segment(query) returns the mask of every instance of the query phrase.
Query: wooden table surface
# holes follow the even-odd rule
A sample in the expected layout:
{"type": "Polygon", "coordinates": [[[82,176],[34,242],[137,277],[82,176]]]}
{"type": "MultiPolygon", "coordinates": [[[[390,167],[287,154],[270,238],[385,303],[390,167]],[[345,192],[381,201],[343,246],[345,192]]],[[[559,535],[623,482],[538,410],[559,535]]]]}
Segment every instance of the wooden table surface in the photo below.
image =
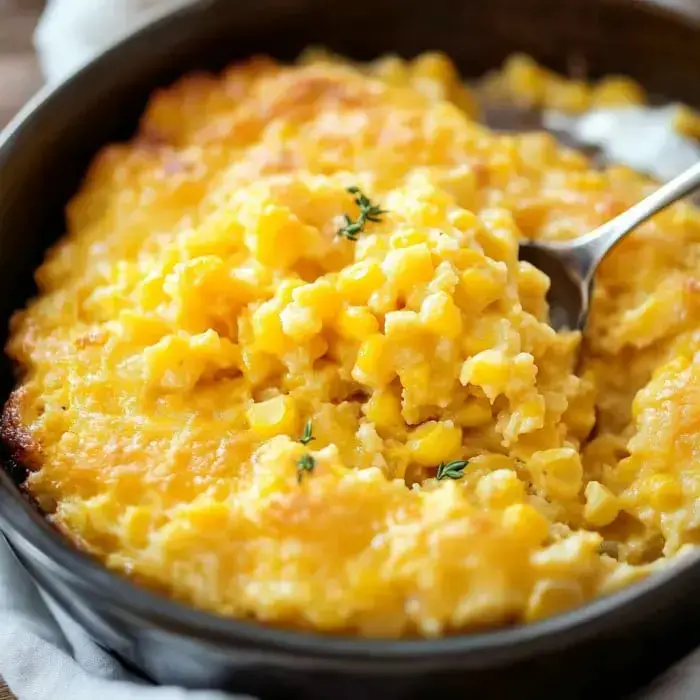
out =
{"type": "Polygon", "coordinates": [[[41,77],[31,42],[31,36],[44,0],[0,0],[0,128],[6,124],[24,102],[34,93],[41,83],[41,77]]]}
{"type": "MultiPolygon", "coordinates": [[[[32,33],[39,15],[44,4],[44,0],[0,0],[0,130],[5,125],[41,84],[42,80],[31,42],[32,33]]],[[[13,697],[0,677],[0,700],[13,700],[13,697]]]]}

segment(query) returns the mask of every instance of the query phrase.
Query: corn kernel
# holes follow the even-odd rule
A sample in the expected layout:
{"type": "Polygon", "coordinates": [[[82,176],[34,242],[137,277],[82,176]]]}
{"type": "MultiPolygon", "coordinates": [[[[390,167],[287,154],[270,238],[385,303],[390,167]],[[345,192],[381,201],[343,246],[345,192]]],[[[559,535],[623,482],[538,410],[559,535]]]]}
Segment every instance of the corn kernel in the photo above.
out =
{"type": "Polygon", "coordinates": [[[279,360],[267,352],[261,351],[244,349],[242,352],[242,361],[245,375],[252,385],[259,384],[272,375],[279,366],[279,360]]]}
{"type": "Polygon", "coordinates": [[[152,514],[149,508],[131,506],[127,510],[124,516],[123,523],[126,537],[130,545],[135,548],[142,548],[147,546],[152,520],[152,514]]]}
{"type": "Polygon", "coordinates": [[[509,443],[514,442],[518,435],[533,432],[543,427],[546,406],[545,401],[543,396],[533,391],[527,398],[521,399],[517,406],[517,410],[510,417],[507,423],[502,428],[504,438],[509,443]]]}
{"type": "Polygon", "coordinates": [[[247,229],[244,237],[246,245],[254,256],[261,264],[280,268],[287,268],[299,259],[305,247],[303,242],[306,237],[306,227],[284,207],[267,206],[262,208],[254,218],[252,226],[247,229]]]}
{"type": "Polygon", "coordinates": [[[399,377],[402,385],[406,391],[410,393],[417,403],[424,403],[429,400],[432,388],[431,383],[431,370],[428,362],[417,362],[404,367],[399,370],[399,377]]]}
{"type": "Polygon", "coordinates": [[[425,52],[416,57],[411,64],[411,70],[414,75],[426,78],[430,78],[448,85],[457,80],[459,76],[452,61],[444,54],[440,52],[425,52]]]}
{"type": "Polygon", "coordinates": [[[387,277],[393,281],[399,291],[404,293],[408,292],[417,285],[424,284],[430,281],[433,275],[433,265],[432,258],[429,248],[423,244],[390,251],[382,264],[382,268],[387,277]]]}
{"type": "Polygon", "coordinates": [[[458,298],[460,306],[471,315],[476,315],[492,303],[504,296],[506,281],[505,274],[499,274],[491,269],[470,268],[463,271],[460,276],[459,294],[458,298]]]}
{"type": "Polygon", "coordinates": [[[291,396],[280,395],[258,403],[253,403],[248,409],[246,414],[251,429],[264,439],[280,434],[295,435],[298,431],[299,418],[296,403],[291,396]]]}
{"type": "Polygon", "coordinates": [[[312,362],[319,358],[324,356],[328,350],[329,345],[326,339],[321,335],[317,335],[309,339],[307,347],[308,356],[312,362]]]}
{"type": "Polygon", "coordinates": [[[458,336],[462,330],[462,320],[460,311],[450,296],[445,292],[437,292],[426,297],[421,305],[420,318],[425,327],[437,335],[452,339],[458,336]]]}
{"type": "Polygon", "coordinates": [[[551,283],[549,277],[531,264],[522,260],[519,264],[518,283],[518,290],[521,297],[529,297],[535,299],[540,299],[544,297],[548,291],[551,283]]]}
{"type": "Polygon", "coordinates": [[[682,504],[683,492],[680,485],[677,480],[670,475],[666,474],[655,474],[645,479],[641,487],[641,491],[648,499],[651,503],[653,507],[661,511],[671,511],[677,508],[682,504]]]}
{"type": "MultiPolygon", "coordinates": [[[[638,478],[640,467],[639,460],[632,456],[620,460],[612,473],[615,485],[619,488],[624,488],[628,487],[638,478]]],[[[610,463],[614,463],[614,459],[617,451],[605,445],[601,446],[608,449],[599,448],[596,440],[588,444],[593,448],[586,453],[591,455],[591,460],[601,464],[610,463]]]]}
{"type": "Polygon", "coordinates": [[[370,298],[385,282],[385,277],[380,265],[376,260],[368,259],[359,262],[342,269],[338,275],[336,285],[339,292],[348,303],[359,306],[367,304],[370,298]]]}
{"type": "Polygon", "coordinates": [[[314,309],[295,303],[291,303],[281,312],[280,317],[284,333],[295,341],[299,343],[305,342],[315,335],[321,332],[323,325],[321,318],[315,314],[314,309]]]}
{"type": "Polygon", "coordinates": [[[579,582],[568,580],[545,579],[536,582],[529,600],[526,611],[526,618],[529,622],[552,616],[581,604],[583,600],[583,593],[579,582]]]}
{"type": "Polygon", "coordinates": [[[408,230],[402,230],[390,236],[390,245],[392,249],[402,249],[413,245],[424,244],[428,241],[428,232],[414,229],[410,229],[408,230]]]}
{"type": "Polygon", "coordinates": [[[502,261],[509,265],[516,264],[518,259],[518,241],[521,236],[511,212],[503,209],[484,210],[479,216],[485,227],[477,232],[476,239],[483,249],[486,256],[495,261],[502,261]]]}
{"type": "Polygon", "coordinates": [[[501,323],[493,323],[493,319],[485,316],[475,319],[469,326],[468,331],[462,335],[461,344],[465,357],[475,356],[482,352],[501,345],[505,339],[504,332],[508,332],[501,323]]]}
{"type": "Polygon", "coordinates": [[[509,92],[515,97],[517,101],[528,106],[538,106],[543,103],[546,86],[547,73],[530,57],[522,54],[516,54],[508,58],[503,68],[503,73],[509,92]]]}
{"type": "Polygon", "coordinates": [[[601,80],[593,87],[591,97],[591,106],[595,108],[606,107],[615,107],[631,105],[640,105],[646,103],[646,96],[644,91],[639,84],[627,77],[614,75],[605,77],[601,80]]]}
{"type": "Polygon", "coordinates": [[[467,428],[472,428],[488,424],[492,419],[492,412],[490,404],[485,400],[480,400],[475,398],[471,398],[466,401],[464,405],[454,412],[453,417],[457,424],[467,428]]]}
{"type": "Polygon", "coordinates": [[[534,386],[537,373],[537,367],[534,362],[533,356],[528,353],[519,353],[514,357],[510,357],[501,350],[484,350],[465,362],[460,373],[460,380],[463,385],[471,384],[481,387],[488,398],[493,401],[498,395],[517,395],[534,386]]]}
{"type": "Polygon", "coordinates": [[[433,421],[428,421],[414,430],[407,444],[413,459],[422,466],[436,466],[440,463],[454,459],[459,456],[461,448],[462,432],[460,427],[456,426],[450,421],[441,422],[433,421]]]}
{"type": "Polygon", "coordinates": [[[330,282],[325,279],[320,279],[313,283],[302,286],[295,289],[292,296],[294,300],[301,306],[305,306],[313,309],[315,315],[323,321],[326,321],[334,317],[340,309],[341,303],[341,298],[339,294],[330,282]]]}
{"type": "Polygon", "coordinates": [[[360,347],[352,373],[352,377],[359,382],[375,388],[382,388],[391,382],[396,375],[388,345],[388,340],[384,335],[377,333],[366,339],[360,347]]]}
{"type": "Polygon", "coordinates": [[[528,462],[527,467],[536,485],[550,498],[566,500],[576,498],[581,490],[583,473],[580,456],[573,448],[555,448],[536,452],[528,462]]]}
{"type": "Polygon", "coordinates": [[[514,471],[506,469],[498,469],[482,477],[477,484],[476,493],[481,502],[489,507],[498,508],[504,508],[513,504],[522,502],[525,495],[524,485],[518,478],[514,471]]]}
{"type": "Polygon", "coordinates": [[[385,335],[393,340],[404,341],[414,338],[423,331],[423,325],[420,318],[416,312],[407,310],[388,312],[385,317],[384,325],[385,335]]]}
{"type": "Polygon", "coordinates": [[[369,399],[363,409],[368,420],[372,422],[379,428],[384,429],[403,425],[403,419],[401,413],[401,401],[391,390],[380,390],[374,392],[369,399]]]}
{"type": "Polygon", "coordinates": [[[259,349],[274,354],[279,354],[283,348],[285,343],[285,336],[278,308],[271,302],[266,302],[259,307],[252,315],[252,325],[256,344],[259,349]]]}
{"type": "MultiPolygon", "coordinates": [[[[458,209],[453,211],[449,215],[450,223],[456,228],[462,231],[472,231],[480,228],[481,224],[477,216],[473,212],[466,209],[458,209]]],[[[463,248],[459,250],[458,256],[463,252],[468,254],[467,259],[470,265],[476,256],[479,261],[483,261],[484,255],[475,250],[463,248]]],[[[469,171],[475,179],[474,168],[469,171]]]]}
{"type": "Polygon", "coordinates": [[[597,481],[590,481],[587,485],[585,489],[586,504],[584,510],[584,516],[587,521],[595,527],[603,527],[613,522],[618,515],[620,510],[620,505],[619,501],[613,493],[605,486],[597,481]]]}
{"type": "Polygon", "coordinates": [[[375,333],[379,330],[379,324],[375,316],[367,308],[351,306],[342,309],[335,319],[335,327],[338,333],[343,337],[355,340],[363,340],[375,333]]]}
{"type": "Polygon", "coordinates": [[[572,575],[583,577],[595,570],[599,562],[599,554],[602,538],[599,533],[582,530],[578,530],[531,554],[530,562],[533,568],[539,575],[550,576],[565,576],[572,575]]]}
{"type": "Polygon", "coordinates": [[[398,86],[405,85],[408,81],[408,68],[405,63],[400,57],[393,55],[387,55],[376,60],[371,63],[372,73],[389,84],[398,86]]]}
{"type": "Polygon", "coordinates": [[[509,376],[509,368],[507,358],[501,350],[485,350],[466,361],[461,369],[460,380],[463,385],[471,384],[482,387],[488,398],[492,400],[507,389],[509,376]]]}
{"type": "Polygon", "coordinates": [[[514,532],[519,538],[523,540],[531,547],[536,547],[542,544],[547,538],[549,534],[549,523],[545,517],[536,509],[531,505],[521,503],[508,506],[503,512],[502,519],[503,527],[514,532]]]}
{"type": "MultiPolygon", "coordinates": [[[[125,309],[119,315],[119,322],[120,326],[119,331],[120,336],[129,341],[137,343],[143,346],[150,345],[155,343],[168,333],[169,328],[167,323],[160,319],[135,313],[131,310],[125,309]]],[[[103,344],[106,340],[106,335],[103,339],[100,333],[89,333],[87,339],[90,344],[103,344]]]]}
{"type": "Polygon", "coordinates": [[[146,375],[150,384],[168,390],[190,391],[202,378],[210,376],[219,369],[240,367],[240,349],[225,338],[220,337],[215,331],[210,329],[203,333],[191,335],[181,331],[177,334],[165,336],[154,345],[147,347],[143,353],[146,375]]]}
{"type": "Polygon", "coordinates": [[[280,305],[285,305],[291,303],[293,300],[295,290],[304,285],[304,282],[299,279],[294,278],[282,280],[276,290],[275,297],[280,305]]]}
{"type": "Polygon", "coordinates": [[[187,513],[187,519],[192,526],[201,532],[212,532],[225,528],[230,518],[231,512],[227,505],[223,503],[208,503],[205,505],[190,508],[187,513]]]}

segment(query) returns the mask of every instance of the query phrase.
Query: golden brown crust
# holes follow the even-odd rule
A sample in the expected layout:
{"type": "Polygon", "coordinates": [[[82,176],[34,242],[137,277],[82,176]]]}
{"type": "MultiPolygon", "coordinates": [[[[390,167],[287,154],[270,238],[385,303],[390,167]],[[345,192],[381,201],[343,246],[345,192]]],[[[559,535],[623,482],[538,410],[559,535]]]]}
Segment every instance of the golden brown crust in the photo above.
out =
{"type": "Polygon", "coordinates": [[[20,387],[12,392],[3,409],[0,419],[0,440],[7,448],[12,458],[25,468],[34,471],[41,467],[42,453],[41,447],[23,422],[21,409],[26,391],[25,387],[20,387]]]}

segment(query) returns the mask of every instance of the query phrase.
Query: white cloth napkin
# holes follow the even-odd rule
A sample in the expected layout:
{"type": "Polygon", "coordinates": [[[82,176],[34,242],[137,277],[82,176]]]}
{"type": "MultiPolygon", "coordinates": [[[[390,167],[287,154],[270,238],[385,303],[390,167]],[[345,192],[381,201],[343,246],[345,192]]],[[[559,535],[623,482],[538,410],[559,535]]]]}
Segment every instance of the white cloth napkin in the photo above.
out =
{"type": "Polygon", "coordinates": [[[156,687],[145,683],[128,672],[116,661],[89,638],[85,632],[42,596],[28,575],[15,559],[4,539],[0,535],[0,675],[20,700],[244,700],[246,696],[232,696],[213,691],[190,691],[174,687],[156,687]]]}
{"type": "Polygon", "coordinates": [[[54,82],[66,76],[98,52],[140,26],[177,7],[190,4],[196,0],[48,0],[47,6],[39,23],[35,36],[35,43],[42,71],[48,81],[54,82]]]}
{"type": "MultiPolygon", "coordinates": [[[[0,674],[20,700],[199,700],[234,700],[232,696],[217,692],[188,691],[172,687],[153,687],[134,677],[95,643],[76,625],[44,599],[29,577],[16,562],[4,540],[0,536],[0,674]]],[[[135,27],[172,8],[195,0],[50,0],[36,34],[36,45],[45,76],[50,81],[59,81],[98,51],[135,27]]],[[[700,696],[700,650],[674,668],[637,700],[697,700],[700,696]]],[[[558,121],[556,128],[605,148],[612,130],[625,130],[629,114],[608,115],[609,131],[591,133],[590,122],[558,121]]],[[[640,119],[637,114],[631,116],[645,129],[656,129],[655,134],[663,141],[658,119],[640,119]]],[[[687,162],[689,154],[685,151],[664,169],[666,177],[687,162]]],[[[658,164],[659,153],[655,151],[648,163],[650,168],[658,164]]],[[[615,152],[616,158],[624,160],[624,153],[615,152]]],[[[644,163],[635,162],[635,166],[644,168],[644,163]]]]}

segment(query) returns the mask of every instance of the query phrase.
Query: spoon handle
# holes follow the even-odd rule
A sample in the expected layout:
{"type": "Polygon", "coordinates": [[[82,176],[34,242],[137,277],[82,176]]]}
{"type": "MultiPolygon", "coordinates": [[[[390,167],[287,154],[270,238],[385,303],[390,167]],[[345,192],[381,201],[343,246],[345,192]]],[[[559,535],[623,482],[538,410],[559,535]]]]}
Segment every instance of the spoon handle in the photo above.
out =
{"type": "Polygon", "coordinates": [[[700,187],[700,162],[689,168],[679,175],[627,210],[576,241],[576,246],[582,253],[584,248],[589,263],[586,277],[591,278],[598,264],[607,253],[611,249],[623,238],[638,226],[671,204],[692,192],[700,187]]]}

